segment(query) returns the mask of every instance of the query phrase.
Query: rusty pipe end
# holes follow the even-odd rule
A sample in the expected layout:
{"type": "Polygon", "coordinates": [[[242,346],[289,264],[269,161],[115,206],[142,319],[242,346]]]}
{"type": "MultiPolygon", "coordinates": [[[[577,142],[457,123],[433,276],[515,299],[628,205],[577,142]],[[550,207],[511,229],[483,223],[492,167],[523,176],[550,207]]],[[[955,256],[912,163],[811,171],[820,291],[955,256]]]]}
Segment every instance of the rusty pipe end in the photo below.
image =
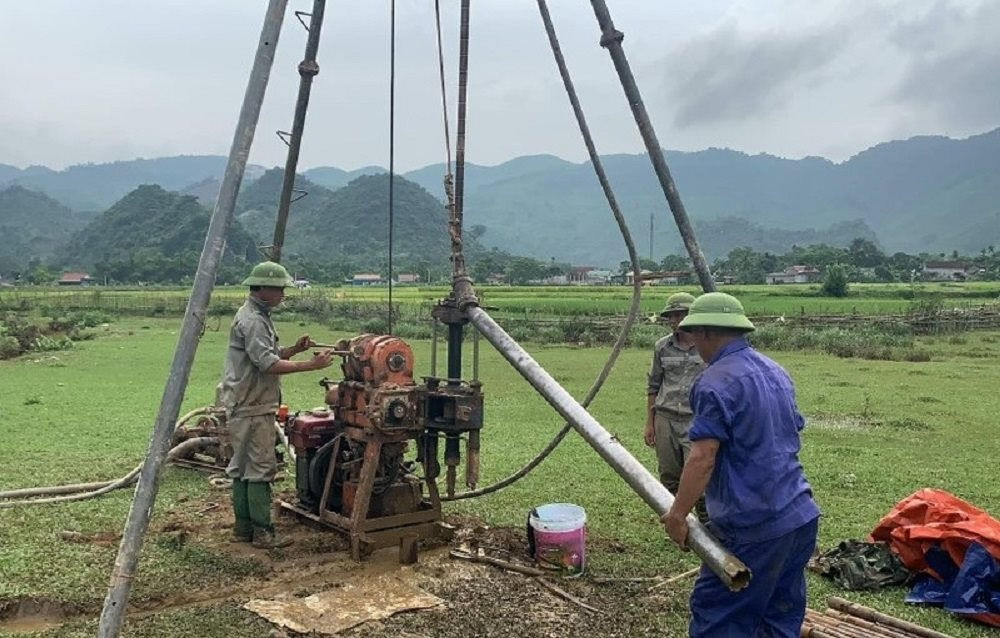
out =
{"type": "Polygon", "coordinates": [[[752,575],[751,571],[739,559],[733,559],[733,565],[727,565],[726,570],[729,577],[729,581],[728,586],[731,591],[736,592],[743,590],[749,585],[752,575]]]}

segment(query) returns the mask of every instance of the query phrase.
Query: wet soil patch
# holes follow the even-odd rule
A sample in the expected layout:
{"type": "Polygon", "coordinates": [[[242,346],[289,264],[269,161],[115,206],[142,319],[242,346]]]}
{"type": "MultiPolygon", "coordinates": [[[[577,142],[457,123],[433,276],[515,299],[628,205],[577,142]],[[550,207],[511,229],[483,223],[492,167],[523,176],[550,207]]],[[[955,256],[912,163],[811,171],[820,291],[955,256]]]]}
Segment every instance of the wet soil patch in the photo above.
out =
{"type": "Polygon", "coordinates": [[[66,619],[79,613],[79,609],[73,607],[57,601],[43,598],[25,597],[0,602],[0,633],[23,633],[38,632],[60,626],[66,619]]]}

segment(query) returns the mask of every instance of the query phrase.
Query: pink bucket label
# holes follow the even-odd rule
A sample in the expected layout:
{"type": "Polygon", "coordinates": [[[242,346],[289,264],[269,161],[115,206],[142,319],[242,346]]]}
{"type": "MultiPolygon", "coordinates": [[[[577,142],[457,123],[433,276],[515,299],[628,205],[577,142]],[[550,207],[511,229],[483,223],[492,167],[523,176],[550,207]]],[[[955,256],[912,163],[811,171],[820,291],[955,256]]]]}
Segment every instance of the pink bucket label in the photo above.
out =
{"type": "Polygon", "coordinates": [[[586,559],[585,549],[586,543],[586,529],[583,527],[576,530],[564,532],[546,532],[538,530],[534,530],[536,550],[535,557],[541,567],[562,572],[566,574],[578,575],[584,571],[586,559]]]}
{"type": "Polygon", "coordinates": [[[569,575],[578,575],[584,571],[586,562],[586,514],[582,507],[568,503],[554,503],[536,507],[528,517],[535,548],[534,556],[541,567],[569,575]]]}

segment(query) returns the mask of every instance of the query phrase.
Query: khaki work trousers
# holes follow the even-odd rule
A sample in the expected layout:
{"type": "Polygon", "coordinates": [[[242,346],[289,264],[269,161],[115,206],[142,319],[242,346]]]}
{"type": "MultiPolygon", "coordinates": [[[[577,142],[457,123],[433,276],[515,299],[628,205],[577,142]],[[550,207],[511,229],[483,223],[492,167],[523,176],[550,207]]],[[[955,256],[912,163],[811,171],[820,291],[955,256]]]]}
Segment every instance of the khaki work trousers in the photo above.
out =
{"type": "Polygon", "coordinates": [[[657,411],[654,416],[655,446],[660,481],[671,493],[676,494],[684,464],[690,454],[691,446],[688,433],[692,418],[670,415],[657,411]]]}
{"type": "MultiPolygon", "coordinates": [[[[661,482],[672,494],[676,495],[679,487],[683,467],[691,452],[691,443],[688,436],[688,432],[693,416],[684,417],[657,412],[654,416],[655,446],[657,456],[659,477],[661,482]]],[[[703,523],[708,521],[708,515],[705,505],[704,496],[697,501],[695,508],[695,514],[703,523]]]]}
{"type": "Polygon", "coordinates": [[[243,480],[253,482],[272,482],[277,472],[275,418],[273,414],[259,416],[232,418],[228,421],[227,427],[233,450],[233,455],[226,471],[227,475],[234,480],[243,480]]]}

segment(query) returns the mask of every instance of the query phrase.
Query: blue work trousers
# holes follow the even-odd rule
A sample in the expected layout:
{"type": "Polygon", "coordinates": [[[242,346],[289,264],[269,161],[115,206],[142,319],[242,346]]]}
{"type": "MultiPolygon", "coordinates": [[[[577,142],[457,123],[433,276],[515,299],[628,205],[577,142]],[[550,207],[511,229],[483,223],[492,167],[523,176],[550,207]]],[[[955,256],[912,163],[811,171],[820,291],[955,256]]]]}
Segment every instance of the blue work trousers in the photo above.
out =
{"type": "Polygon", "coordinates": [[[720,539],[728,550],[746,564],[753,571],[749,586],[738,592],[732,592],[711,572],[703,566],[690,599],[691,615],[689,630],[690,638],[799,638],[806,607],[806,591],[805,568],[815,548],[818,529],[818,518],[783,536],[758,543],[735,543],[720,539]]]}

